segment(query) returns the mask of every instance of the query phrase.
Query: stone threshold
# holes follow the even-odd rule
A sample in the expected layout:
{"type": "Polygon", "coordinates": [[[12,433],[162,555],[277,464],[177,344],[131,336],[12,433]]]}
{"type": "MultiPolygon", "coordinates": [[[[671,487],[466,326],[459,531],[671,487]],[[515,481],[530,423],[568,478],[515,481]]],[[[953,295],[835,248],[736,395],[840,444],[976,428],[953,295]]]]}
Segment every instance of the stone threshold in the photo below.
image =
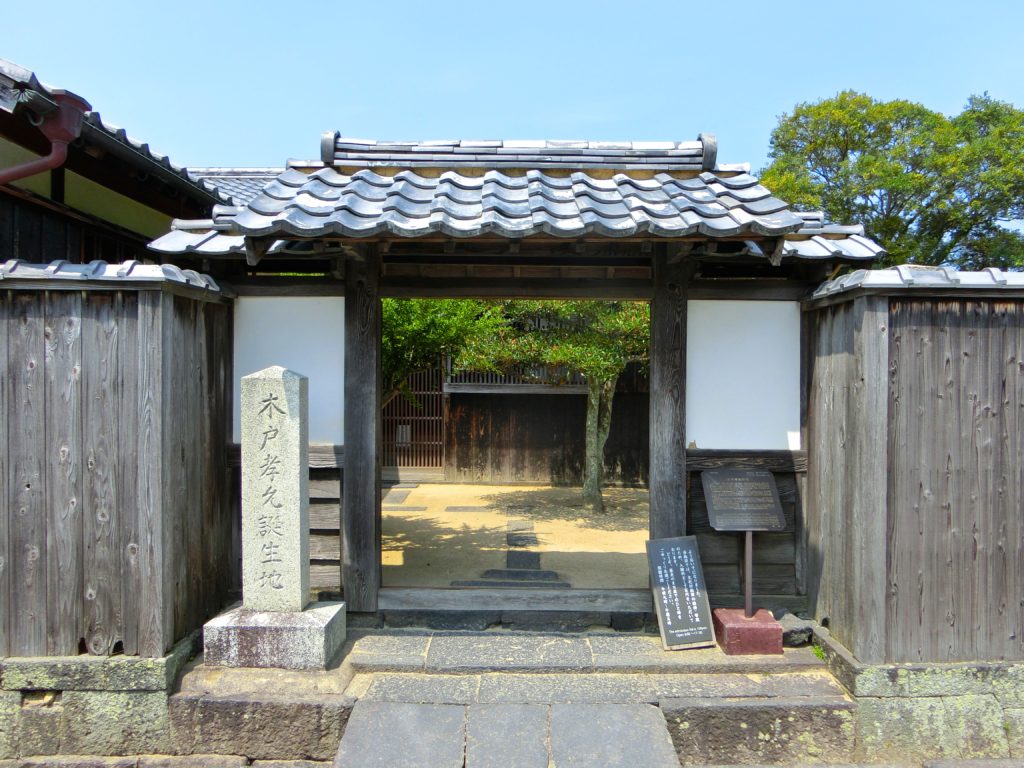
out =
{"type": "Polygon", "coordinates": [[[581,634],[495,630],[476,632],[407,629],[403,630],[353,630],[344,654],[345,662],[355,673],[396,672],[415,672],[449,674],[476,674],[494,672],[521,673],[579,673],[706,674],[725,673],[748,674],[773,674],[792,671],[825,670],[825,665],[810,648],[786,648],[782,656],[726,656],[718,647],[678,651],[664,651],[658,636],[607,631],[594,631],[581,634]]]}
{"type": "Polygon", "coordinates": [[[154,755],[145,755],[114,757],[73,755],[32,756],[9,760],[0,759],[0,768],[241,768],[247,766],[251,768],[315,768],[332,766],[332,761],[292,760],[250,760],[244,756],[224,755],[154,755]]]}

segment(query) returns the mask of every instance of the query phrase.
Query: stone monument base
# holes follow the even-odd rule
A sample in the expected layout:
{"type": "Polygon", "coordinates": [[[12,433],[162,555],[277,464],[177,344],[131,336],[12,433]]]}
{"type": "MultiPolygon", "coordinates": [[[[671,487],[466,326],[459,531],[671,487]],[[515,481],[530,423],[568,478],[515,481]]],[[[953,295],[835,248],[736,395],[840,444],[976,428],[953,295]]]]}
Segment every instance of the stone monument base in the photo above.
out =
{"type": "Polygon", "coordinates": [[[755,654],[783,654],[783,628],[766,609],[757,609],[751,618],[746,618],[744,609],[732,609],[720,608],[713,611],[713,621],[716,639],[725,654],[730,655],[755,654]]]}
{"type": "Polygon", "coordinates": [[[346,604],[342,602],[318,602],[310,604],[303,612],[269,612],[248,610],[241,607],[234,608],[207,622],[204,627],[204,664],[211,666],[323,670],[336,657],[346,637],[346,604]]]}

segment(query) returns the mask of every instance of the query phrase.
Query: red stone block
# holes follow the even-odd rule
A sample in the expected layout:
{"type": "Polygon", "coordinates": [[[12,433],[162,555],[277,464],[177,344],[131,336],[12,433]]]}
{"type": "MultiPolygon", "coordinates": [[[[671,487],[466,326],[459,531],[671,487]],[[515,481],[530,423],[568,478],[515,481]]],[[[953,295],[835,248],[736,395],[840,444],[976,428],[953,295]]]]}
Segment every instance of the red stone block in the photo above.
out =
{"type": "Polygon", "coordinates": [[[716,639],[723,651],[728,655],[757,654],[783,654],[783,628],[766,609],[757,609],[751,618],[747,618],[743,609],[727,609],[721,608],[713,610],[713,621],[716,639]]]}

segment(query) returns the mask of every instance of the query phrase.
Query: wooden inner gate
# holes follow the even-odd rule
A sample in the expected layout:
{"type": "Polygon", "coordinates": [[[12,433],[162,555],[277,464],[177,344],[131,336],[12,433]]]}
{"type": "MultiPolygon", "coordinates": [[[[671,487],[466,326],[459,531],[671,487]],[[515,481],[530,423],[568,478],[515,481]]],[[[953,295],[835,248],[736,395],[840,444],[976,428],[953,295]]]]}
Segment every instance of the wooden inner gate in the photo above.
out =
{"type": "Polygon", "coordinates": [[[414,401],[401,394],[393,398],[383,409],[382,422],[383,464],[390,467],[425,468],[442,468],[444,461],[444,396],[442,391],[443,375],[440,367],[415,373],[409,379],[410,393],[414,401]]]}

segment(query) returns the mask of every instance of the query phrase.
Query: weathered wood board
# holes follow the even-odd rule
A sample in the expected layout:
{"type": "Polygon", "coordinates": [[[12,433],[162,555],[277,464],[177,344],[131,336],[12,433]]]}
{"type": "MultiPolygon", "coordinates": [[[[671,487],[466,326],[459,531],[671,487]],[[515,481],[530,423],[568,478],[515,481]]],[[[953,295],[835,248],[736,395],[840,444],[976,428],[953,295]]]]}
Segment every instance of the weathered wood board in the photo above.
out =
{"type": "Polygon", "coordinates": [[[344,500],[342,563],[345,598],[351,611],[377,611],[377,595],[381,581],[380,546],[381,535],[380,454],[381,384],[380,357],[381,309],[379,294],[380,258],[374,251],[359,259],[349,260],[346,269],[345,334],[345,401],[349,406],[345,421],[345,481],[342,489],[344,500]]]}
{"type": "Polygon", "coordinates": [[[814,357],[809,398],[808,551],[807,576],[818,617],[829,617],[832,632],[864,662],[949,662],[976,659],[1024,660],[1024,604],[1020,601],[1024,457],[1024,312],[1018,299],[864,296],[813,311],[812,338],[814,357]]]}
{"type": "Polygon", "coordinates": [[[686,378],[687,290],[690,266],[682,259],[670,260],[663,252],[654,256],[654,293],[651,306],[649,445],[650,533],[652,539],[677,537],[685,533],[687,522],[686,491],[686,443],[685,438],[686,378]]]}
{"type": "Polygon", "coordinates": [[[8,289],[0,302],[0,358],[7,373],[0,385],[0,410],[5,420],[0,466],[5,496],[0,522],[0,650],[6,655],[72,655],[80,652],[160,656],[229,600],[236,567],[231,561],[233,514],[226,446],[230,396],[230,307],[221,301],[194,301],[162,291],[92,287],[88,290],[8,289]]]}

